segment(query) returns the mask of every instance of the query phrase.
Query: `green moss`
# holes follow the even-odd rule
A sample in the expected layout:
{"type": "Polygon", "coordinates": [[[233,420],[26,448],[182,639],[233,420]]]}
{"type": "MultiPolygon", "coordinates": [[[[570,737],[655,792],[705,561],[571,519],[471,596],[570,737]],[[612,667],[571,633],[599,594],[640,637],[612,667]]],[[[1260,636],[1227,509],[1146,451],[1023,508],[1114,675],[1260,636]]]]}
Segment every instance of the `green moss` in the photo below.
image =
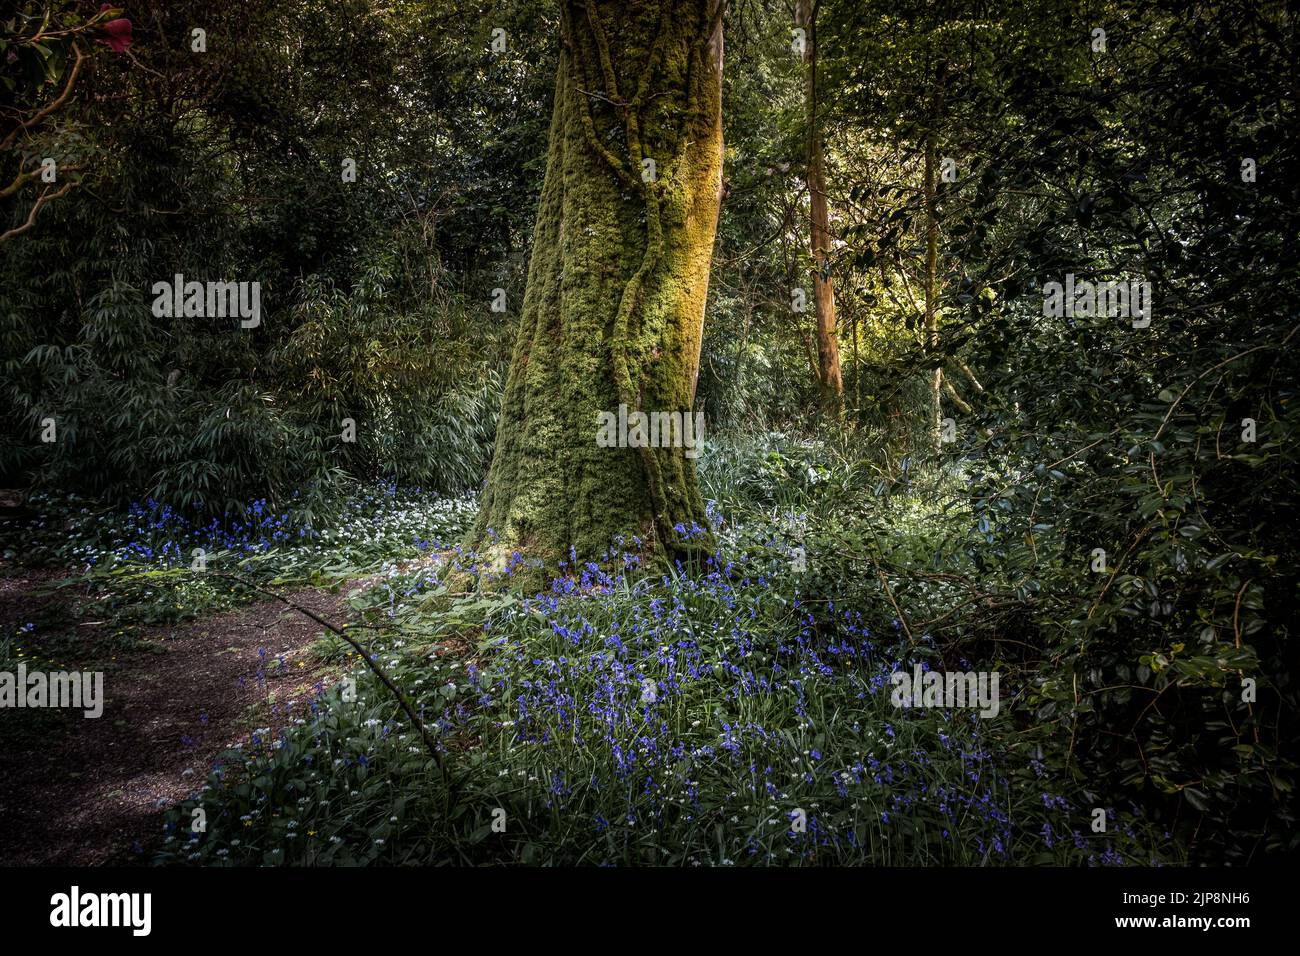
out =
{"type": "Polygon", "coordinates": [[[703,4],[671,1],[662,3],[568,4],[548,156],[520,327],[504,395],[497,443],[472,544],[500,561],[515,549],[549,562],[566,557],[571,547],[582,557],[599,556],[617,535],[639,535],[649,553],[672,556],[687,548],[672,529],[678,523],[706,524],[693,461],[679,448],[601,448],[595,442],[598,413],[619,407],[688,412],[692,407],[721,179],[720,79],[709,55],[703,4]],[[639,181],[643,156],[655,159],[658,181],[645,185],[639,181]]]}

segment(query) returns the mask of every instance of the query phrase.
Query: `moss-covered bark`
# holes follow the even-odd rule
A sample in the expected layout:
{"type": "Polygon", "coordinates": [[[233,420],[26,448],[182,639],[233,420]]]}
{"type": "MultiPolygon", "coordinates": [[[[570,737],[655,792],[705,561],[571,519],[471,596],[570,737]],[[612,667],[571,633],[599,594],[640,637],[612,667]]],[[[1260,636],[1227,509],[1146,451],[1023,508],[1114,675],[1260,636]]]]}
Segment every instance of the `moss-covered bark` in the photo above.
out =
{"type": "Polygon", "coordinates": [[[562,45],[546,172],[521,318],[474,544],[498,559],[516,550],[549,561],[567,557],[571,548],[581,557],[599,556],[619,534],[638,536],[648,551],[674,555],[691,546],[673,527],[706,524],[693,461],[682,448],[601,448],[596,441],[600,413],[632,410],[690,413],[693,404],[709,269],[721,194],[721,23],[716,0],[599,3],[563,2],[562,45]]]}

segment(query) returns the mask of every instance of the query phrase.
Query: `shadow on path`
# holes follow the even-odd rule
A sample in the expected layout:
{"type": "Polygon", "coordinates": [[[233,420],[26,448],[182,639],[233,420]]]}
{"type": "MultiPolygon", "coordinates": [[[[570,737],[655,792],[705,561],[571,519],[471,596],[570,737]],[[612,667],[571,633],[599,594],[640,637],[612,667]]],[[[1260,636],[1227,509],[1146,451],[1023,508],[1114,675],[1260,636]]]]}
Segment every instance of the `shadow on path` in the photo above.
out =
{"type": "MultiPolygon", "coordinates": [[[[79,710],[0,709],[0,865],[84,865],[147,862],[162,840],[161,811],[200,788],[216,753],[247,740],[253,727],[269,728],[272,737],[291,720],[307,714],[311,699],[328,671],[307,652],[322,630],[317,623],[279,603],[270,600],[179,625],[144,629],[138,637],[158,650],[118,650],[114,661],[66,659],[59,662],[69,669],[104,670],[102,717],[88,720],[79,710]]],[[[54,575],[38,572],[0,579],[0,626],[8,633],[42,604],[59,599],[37,593],[54,575]]],[[[285,593],[289,599],[336,623],[345,620],[347,588],[335,593],[311,588],[285,593]]]]}

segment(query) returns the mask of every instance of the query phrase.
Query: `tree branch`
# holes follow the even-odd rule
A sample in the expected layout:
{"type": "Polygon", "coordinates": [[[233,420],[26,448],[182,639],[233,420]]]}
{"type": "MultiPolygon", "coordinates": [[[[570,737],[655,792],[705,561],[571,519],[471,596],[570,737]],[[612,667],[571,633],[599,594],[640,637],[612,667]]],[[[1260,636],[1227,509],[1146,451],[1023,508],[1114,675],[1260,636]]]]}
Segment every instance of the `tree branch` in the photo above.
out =
{"type": "Polygon", "coordinates": [[[30,119],[19,123],[0,144],[0,150],[5,150],[11,147],[20,132],[31,128],[43,121],[49,115],[62,106],[69,96],[77,78],[84,56],[79,47],[74,44],[73,49],[76,58],[66,84],[61,94],[48,106],[36,114],[30,119]]]}
{"type": "Polygon", "coordinates": [[[30,211],[26,220],[22,225],[9,230],[0,235],[0,244],[30,229],[34,224],[36,216],[42,206],[48,202],[66,195],[78,183],[69,180],[61,189],[54,193],[44,192],[37,200],[30,211]]]}

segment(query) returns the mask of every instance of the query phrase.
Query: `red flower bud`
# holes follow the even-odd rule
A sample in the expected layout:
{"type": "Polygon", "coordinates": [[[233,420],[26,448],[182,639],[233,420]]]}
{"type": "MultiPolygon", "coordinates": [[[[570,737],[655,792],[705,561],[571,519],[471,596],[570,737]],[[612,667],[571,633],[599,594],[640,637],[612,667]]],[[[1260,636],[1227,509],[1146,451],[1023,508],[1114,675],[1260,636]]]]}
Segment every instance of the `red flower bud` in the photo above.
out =
{"type": "MultiPolygon", "coordinates": [[[[132,43],[132,22],[126,18],[120,18],[105,23],[102,28],[107,37],[98,41],[109,46],[114,52],[123,53],[132,43]]],[[[105,3],[100,8],[101,12],[108,9],[113,9],[113,4],[105,3]]]]}

